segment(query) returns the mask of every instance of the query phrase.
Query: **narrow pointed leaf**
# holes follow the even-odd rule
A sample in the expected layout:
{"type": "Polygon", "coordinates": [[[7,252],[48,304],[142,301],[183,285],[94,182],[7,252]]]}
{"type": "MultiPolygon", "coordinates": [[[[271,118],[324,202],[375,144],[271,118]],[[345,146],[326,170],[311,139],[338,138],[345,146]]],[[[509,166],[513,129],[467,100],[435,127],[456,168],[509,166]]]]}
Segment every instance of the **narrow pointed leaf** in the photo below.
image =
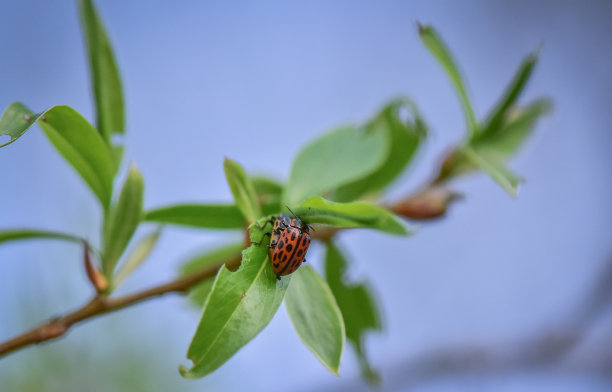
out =
{"type": "Polygon", "coordinates": [[[110,144],[111,135],[124,133],[125,122],[124,117],[124,106],[121,81],[111,45],[101,20],[91,0],[80,0],[80,15],[88,51],[91,70],[91,78],[96,106],[97,120],[97,126],[104,139],[110,144]]]}
{"type": "Polygon", "coordinates": [[[521,64],[516,74],[497,104],[492,110],[487,120],[483,126],[478,138],[495,133],[501,129],[508,110],[516,101],[519,97],[529,79],[537,61],[537,53],[532,53],[525,58],[521,64]]]}
{"type": "Polygon", "coordinates": [[[119,266],[113,282],[114,287],[117,287],[148,258],[150,254],[153,250],[161,234],[161,229],[158,229],[140,239],[128,253],[124,260],[119,266]]]}
{"type": "Polygon", "coordinates": [[[47,137],[64,158],[74,167],[96,195],[105,208],[109,205],[112,192],[112,186],[114,174],[114,164],[112,156],[108,147],[100,136],[86,119],[73,109],[67,106],[55,106],[43,113],[38,122],[41,128],[47,137]]]}
{"type": "MultiPolygon", "coordinates": [[[[163,207],[146,212],[144,218],[145,221],[213,229],[244,229],[247,224],[243,215],[236,205],[224,204],[182,204],[171,206],[163,207]]],[[[278,202],[264,203],[262,206],[264,216],[274,214],[280,211],[280,206],[278,202]]]]}
{"type": "Polygon", "coordinates": [[[249,224],[255,222],[262,214],[260,206],[257,199],[257,195],[254,187],[250,179],[242,167],[236,162],[226,158],[224,161],[224,168],[227,181],[235,200],[236,205],[243,215],[249,224]]]}
{"type": "MultiPolygon", "coordinates": [[[[254,244],[242,252],[242,263],[239,269],[233,273],[224,267],[221,268],[206,301],[202,317],[186,356],[194,362],[190,370],[183,365],[179,369],[182,375],[188,378],[202,377],[217,369],[259,333],[271,320],[281,303],[291,278],[287,277],[277,281],[269,260],[265,240],[260,246],[254,244]]],[[[254,224],[250,230],[252,241],[261,240],[262,233],[254,224]]]]}
{"type": "Polygon", "coordinates": [[[288,183],[285,191],[284,200],[289,204],[297,204],[311,196],[320,196],[339,187],[361,179],[371,174],[384,164],[389,146],[389,141],[385,132],[379,132],[375,129],[369,130],[347,126],[328,133],[317,139],[302,149],[294,161],[288,183]]]}
{"type": "Polygon", "coordinates": [[[0,230],[0,243],[19,240],[36,239],[54,239],[80,243],[84,243],[85,239],[69,234],[44,230],[30,229],[13,229],[11,230],[0,230]]]}
{"type": "MultiPolygon", "coordinates": [[[[188,275],[197,271],[217,265],[227,263],[241,256],[241,252],[245,245],[241,242],[231,244],[212,250],[208,249],[197,254],[191,257],[185,262],[181,268],[181,275],[188,275]]],[[[214,278],[210,278],[199,284],[189,291],[189,295],[194,304],[199,308],[203,307],[214,282],[214,278]]]]}
{"type": "Polygon", "coordinates": [[[339,203],[326,200],[320,197],[311,197],[304,201],[294,212],[307,223],[320,223],[342,228],[368,228],[380,230],[387,233],[403,235],[408,233],[405,227],[395,216],[385,208],[365,202],[361,202],[339,203]]]}
{"type": "Polygon", "coordinates": [[[295,329],[304,344],[330,372],[338,375],[342,355],[344,350],[345,338],[345,329],[342,315],[332,292],[325,281],[321,278],[311,266],[303,266],[293,274],[291,284],[286,294],[285,301],[286,308],[295,329]]]}
{"type": "Polygon", "coordinates": [[[546,99],[540,99],[520,108],[510,109],[507,113],[500,130],[482,136],[474,145],[474,149],[505,159],[516,153],[530,135],[534,129],[537,121],[545,114],[551,111],[552,105],[550,101],[546,99]]]}
{"type": "Polygon", "coordinates": [[[470,138],[474,137],[478,131],[478,125],[461,75],[449,50],[441,38],[437,33],[433,27],[419,25],[419,34],[423,42],[447,73],[458,95],[466,120],[470,138]]]}
{"type": "Polygon", "coordinates": [[[102,265],[103,271],[108,279],[112,276],[116,265],[119,259],[125,250],[128,244],[141,220],[142,215],[143,193],[144,184],[142,176],[136,166],[132,165],[130,168],[118,200],[112,207],[104,223],[102,265]]]}
{"type": "Polygon", "coordinates": [[[352,201],[363,196],[381,191],[395,180],[404,170],[415,155],[415,153],[426,135],[426,128],[414,103],[406,99],[399,99],[388,104],[372,122],[370,127],[379,127],[381,131],[387,134],[389,148],[384,164],[375,171],[366,177],[341,187],[335,193],[333,198],[337,201],[352,201]],[[413,121],[404,122],[400,117],[400,110],[405,110],[412,113],[413,121]]]}
{"type": "Polygon", "coordinates": [[[518,194],[518,186],[523,181],[522,178],[513,173],[503,165],[503,163],[479,153],[469,147],[465,147],[461,149],[461,153],[476,166],[489,174],[491,178],[497,182],[511,197],[515,198],[518,194]]]}
{"type": "Polygon", "coordinates": [[[376,383],[379,379],[377,372],[370,365],[366,357],[364,344],[365,336],[369,331],[381,331],[381,316],[369,285],[364,282],[350,284],[346,282],[347,261],[337,247],[332,243],[328,243],[326,252],[325,265],[325,276],[343,317],[346,331],[346,336],[357,354],[362,371],[362,376],[371,383],[376,383]]]}

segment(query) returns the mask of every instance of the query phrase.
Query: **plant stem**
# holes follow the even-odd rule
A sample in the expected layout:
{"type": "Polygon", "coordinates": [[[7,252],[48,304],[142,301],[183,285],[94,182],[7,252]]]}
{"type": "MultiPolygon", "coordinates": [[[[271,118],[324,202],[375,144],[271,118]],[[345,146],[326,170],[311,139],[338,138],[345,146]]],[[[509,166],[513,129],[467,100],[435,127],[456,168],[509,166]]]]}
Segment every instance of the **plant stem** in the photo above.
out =
{"type": "MultiPolygon", "coordinates": [[[[112,312],[167,293],[178,292],[184,292],[206,279],[215,276],[221,265],[200,270],[187,276],[181,277],[167,283],[117,298],[111,298],[98,294],[86,304],[77,310],[63,316],[55,318],[44,324],[0,344],[0,358],[22,348],[57,338],[63,336],[73,325],[85,320],[107,313],[112,312]]],[[[240,258],[227,261],[226,266],[231,269],[236,268],[240,263],[240,258]]]]}

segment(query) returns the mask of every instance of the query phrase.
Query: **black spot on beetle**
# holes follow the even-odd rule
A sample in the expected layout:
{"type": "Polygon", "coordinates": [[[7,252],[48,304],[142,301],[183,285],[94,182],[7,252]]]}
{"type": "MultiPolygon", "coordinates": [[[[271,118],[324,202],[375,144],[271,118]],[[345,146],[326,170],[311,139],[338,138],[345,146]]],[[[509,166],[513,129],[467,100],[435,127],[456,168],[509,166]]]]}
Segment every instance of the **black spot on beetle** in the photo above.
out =
{"type": "Polygon", "coordinates": [[[278,243],[277,248],[277,249],[281,249],[283,248],[285,244],[283,240],[282,240],[278,243]]]}
{"type": "Polygon", "coordinates": [[[281,263],[277,263],[273,264],[274,268],[278,268],[280,264],[281,263]]]}
{"type": "Polygon", "coordinates": [[[284,264],[287,260],[288,256],[287,254],[283,254],[283,256],[281,260],[284,264]]]}
{"type": "Polygon", "coordinates": [[[303,253],[303,251],[301,248],[299,251],[298,249],[297,256],[300,257],[301,257],[303,253]]]}
{"type": "Polygon", "coordinates": [[[291,239],[294,240],[295,240],[297,236],[297,232],[296,230],[292,230],[292,234],[291,239]]]}
{"type": "Polygon", "coordinates": [[[290,252],[294,249],[293,248],[292,244],[288,244],[286,248],[287,253],[288,252],[290,252]]]}

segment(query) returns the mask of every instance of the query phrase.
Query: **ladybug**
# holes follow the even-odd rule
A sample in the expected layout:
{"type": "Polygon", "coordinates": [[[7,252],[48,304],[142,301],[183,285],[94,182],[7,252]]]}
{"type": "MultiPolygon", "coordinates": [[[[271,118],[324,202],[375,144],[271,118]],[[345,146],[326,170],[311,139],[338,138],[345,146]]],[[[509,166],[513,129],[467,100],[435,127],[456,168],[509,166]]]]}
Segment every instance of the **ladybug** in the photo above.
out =
{"type": "Polygon", "coordinates": [[[265,224],[273,222],[273,228],[272,233],[265,233],[270,236],[269,256],[274,272],[278,280],[282,276],[288,275],[296,271],[305,260],[306,253],[311,242],[310,231],[313,228],[294,215],[293,217],[287,214],[282,214],[277,217],[274,217],[265,224]]]}

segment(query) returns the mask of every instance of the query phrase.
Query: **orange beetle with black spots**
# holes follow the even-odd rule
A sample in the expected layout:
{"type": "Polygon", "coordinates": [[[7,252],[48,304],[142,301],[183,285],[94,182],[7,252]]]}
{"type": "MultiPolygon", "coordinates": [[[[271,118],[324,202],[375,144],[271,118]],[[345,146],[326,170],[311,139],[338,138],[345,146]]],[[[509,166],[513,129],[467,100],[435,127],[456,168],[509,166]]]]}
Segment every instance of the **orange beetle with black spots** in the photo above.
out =
{"type": "Polygon", "coordinates": [[[273,218],[270,222],[274,222],[272,233],[270,234],[269,255],[273,270],[278,280],[282,276],[288,275],[294,272],[305,262],[306,253],[311,242],[310,231],[312,228],[296,216],[292,217],[287,214],[282,214],[276,218],[273,218]]]}

